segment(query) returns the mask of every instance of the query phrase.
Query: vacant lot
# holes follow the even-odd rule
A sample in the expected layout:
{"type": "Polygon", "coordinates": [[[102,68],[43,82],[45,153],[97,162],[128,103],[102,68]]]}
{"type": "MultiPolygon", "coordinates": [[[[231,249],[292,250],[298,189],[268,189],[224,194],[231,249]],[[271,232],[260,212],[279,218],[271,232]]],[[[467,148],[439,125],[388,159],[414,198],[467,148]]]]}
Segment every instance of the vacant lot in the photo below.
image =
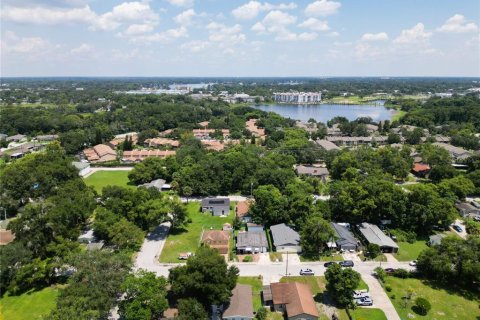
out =
{"type": "MultiPolygon", "coordinates": [[[[178,257],[179,253],[186,252],[195,252],[200,244],[200,238],[203,230],[207,230],[211,229],[216,230],[221,230],[224,223],[228,222],[231,224],[234,216],[232,210],[229,216],[225,217],[217,217],[213,216],[209,213],[204,213],[200,212],[200,202],[190,202],[187,206],[189,218],[193,221],[191,223],[187,224],[185,228],[180,230],[171,230],[165,244],[160,257],[160,262],[174,263],[179,262],[178,257]]],[[[232,202],[231,208],[236,205],[232,202]]]]}
{"type": "Polygon", "coordinates": [[[402,319],[409,319],[408,314],[414,315],[416,319],[432,320],[437,319],[479,319],[480,315],[480,311],[479,306],[480,300],[478,296],[468,297],[468,294],[457,292],[449,288],[445,289],[442,287],[433,287],[429,282],[417,279],[401,279],[393,277],[387,277],[386,283],[392,287],[392,291],[387,293],[396,309],[402,319]],[[418,315],[412,310],[412,306],[416,297],[424,297],[431,303],[432,307],[429,313],[425,316],[418,315]],[[414,296],[409,300],[401,298],[406,296],[408,290],[412,290],[414,296]]]}
{"type": "Polygon", "coordinates": [[[85,178],[85,183],[89,186],[93,186],[98,193],[101,194],[103,187],[108,185],[112,185],[130,188],[135,188],[135,186],[130,184],[128,177],[129,171],[124,171],[118,170],[120,171],[98,171],[85,178]]]}
{"type": "Polygon", "coordinates": [[[57,297],[59,292],[57,288],[48,287],[38,291],[25,293],[18,296],[5,296],[0,299],[0,320],[40,320],[45,315],[49,314],[51,310],[55,307],[57,297]]]}
{"type": "Polygon", "coordinates": [[[253,307],[255,312],[261,307],[261,297],[262,285],[262,281],[260,278],[256,277],[238,277],[237,283],[242,284],[244,284],[252,286],[253,303],[253,307]]]}
{"type": "Polygon", "coordinates": [[[418,241],[413,242],[415,243],[402,242],[398,242],[399,248],[399,252],[394,255],[397,260],[402,261],[407,261],[416,260],[421,252],[428,247],[426,244],[425,240],[422,240],[418,241]]]}

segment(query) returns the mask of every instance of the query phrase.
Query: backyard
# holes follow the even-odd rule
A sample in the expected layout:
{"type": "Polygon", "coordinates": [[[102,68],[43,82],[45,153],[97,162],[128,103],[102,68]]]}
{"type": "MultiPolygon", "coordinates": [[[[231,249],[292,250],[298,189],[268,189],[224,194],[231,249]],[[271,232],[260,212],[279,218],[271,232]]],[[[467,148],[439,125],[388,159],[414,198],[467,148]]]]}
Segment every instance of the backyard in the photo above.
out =
{"type": "Polygon", "coordinates": [[[99,171],[95,172],[86,178],[85,179],[85,183],[89,186],[93,186],[96,191],[101,194],[103,187],[108,185],[112,185],[130,188],[135,188],[135,186],[129,183],[128,175],[130,171],[117,170],[119,171],[99,171]]]}
{"type": "Polygon", "coordinates": [[[55,306],[57,297],[59,292],[57,288],[48,287],[38,291],[29,292],[16,296],[5,296],[0,299],[0,320],[29,320],[42,319],[44,315],[47,315],[55,306]]]}
{"type": "MultiPolygon", "coordinates": [[[[211,229],[216,230],[222,230],[223,224],[227,222],[231,224],[234,216],[232,209],[228,217],[218,217],[214,216],[210,213],[204,213],[200,212],[200,202],[191,202],[187,205],[188,215],[191,220],[183,229],[177,230],[171,230],[166,241],[160,257],[160,262],[173,263],[182,262],[178,259],[179,253],[186,252],[195,252],[200,243],[200,238],[203,230],[207,230],[211,229]]],[[[235,207],[235,203],[231,203],[231,209],[235,207]]]]}
{"type": "Polygon", "coordinates": [[[237,283],[242,284],[244,284],[252,286],[253,303],[253,307],[255,312],[262,306],[261,300],[262,282],[261,278],[257,277],[238,277],[237,282],[237,283]]]}
{"type": "Polygon", "coordinates": [[[445,288],[426,281],[412,278],[406,279],[402,279],[389,276],[386,280],[386,285],[388,285],[393,289],[388,294],[395,308],[402,319],[408,319],[413,317],[416,319],[432,320],[437,319],[480,319],[480,310],[479,308],[480,298],[470,293],[466,293],[456,291],[451,288],[445,288]],[[431,304],[432,308],[426,316],[419,315],[412,310],[413,301],[418,297],[422,297],[427,299],[431,304]],[[413,293],[412,299],[408,300],[404,298],[409,290],[413,293]]]}
{"type": "Polygon", "coordinates": [[[421,252],[428,247],[425,240],[420,240],[418,241],[413,242],[415,243],[403,242],[398,242],[397,244],[399,245],[399,249],[398,253],[394,254],[395,258],[400,261],[409,261],[416,260],[421,252]]]}

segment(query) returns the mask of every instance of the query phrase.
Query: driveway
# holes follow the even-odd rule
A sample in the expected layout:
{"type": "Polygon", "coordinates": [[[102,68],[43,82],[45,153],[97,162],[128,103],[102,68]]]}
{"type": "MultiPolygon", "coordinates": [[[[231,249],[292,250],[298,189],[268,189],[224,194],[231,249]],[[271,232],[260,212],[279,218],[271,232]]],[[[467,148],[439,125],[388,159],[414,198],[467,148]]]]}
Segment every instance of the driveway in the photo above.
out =
{"type": "Polygon", "coordinates": [[[459,236],[464,239],[467,239],[468,235],[466,231],[466,227],[463,221],[459,219],[457,219],[456,221],[455,219],[455,224],[461,226],[462,230],[462,232],[458,232],[451,227],[453,226],[450,226],[450,230],[459,236]]]}
{"type": "Polygon", "coordinates": [[[401,320],[397,313],[394,307],[383,288],[376,278],[375,278],[370,274],[362,274],[362,278],[369,287],[369,294],[373,301],[373,306],[370,308],[378,308],[383,310],[388,320],[401,320]]]}
{"type": "Polygon", "coordinates": [[[166,276],[168,277],[169,268],[165,267],[160,264],[158,260],[166,240],[171,225],[170,222],[164,222],[154,230],[150,233],[146,237],[142,246],[136,258],[134,269],[136,270],[140,269],[144,269],[149,271],[153,271],[160,275],[166,276]]]}

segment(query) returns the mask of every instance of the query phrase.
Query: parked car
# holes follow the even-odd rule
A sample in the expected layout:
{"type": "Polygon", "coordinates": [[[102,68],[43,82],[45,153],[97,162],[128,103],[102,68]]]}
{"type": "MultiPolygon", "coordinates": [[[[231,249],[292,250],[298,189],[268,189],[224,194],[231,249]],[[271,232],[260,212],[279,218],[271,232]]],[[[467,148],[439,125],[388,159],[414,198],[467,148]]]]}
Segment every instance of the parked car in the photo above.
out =
{"type": "Polygon", "coordinates": [[[371,306],[373,305],[373,301],[372,299],[368,297],[363,297],[365,298],[355,299],[355,303],[360,306],[371,306]]]}
{"type": "Polygon", "coordinates": [[[356,299],[366,298],[370,298],[370,297],[369,293],[365,290],[357,290],[353,292],[353,298],[356,299]]]}
{"type": "Polygon", "coordinates": [[[354,266],[354,262],[351,260],[347,260],[339,262],[340,266],[345,267],[352,267],[354,266]]]}
{"type": "Polygon", "coordinates": [[[473,218],[473,219],[478,222],[480,222],[480,215],[478,215],[473,218]]]}
{"type": "Polygon", "coordinates": [[[178,259],[181,260],[186,260],[190,257],[194,255],[190,252],[185,252],[183,253],[179,253],[178,259]]]}
{"type": "Polygon", "coordinates": [[[315,274],[313,270],[309,269],[301,269],[300,271],[300,275],[311,275],[313,276],[315,274]]]}
{"type": "Polygon", "coordinates": [[[414,261],[410,261],[409,264],[411,266],[416,266],[417,264],[417,260],[412,260],[414,261]]]}
{"type": "Polygon", "coordinates": [[[463,230],[459,225],[452,225],[452,228],[456,231],[460,233],[464,231],[463,230]]]}
{"type": "Polygon", "coordinates": [[[474,207],[479,208],[480,208],[480,203],[476,202],[478,201],[472,200],[471,203],[474,207]]]}
{"type": "Polygon", "coordinates": [[[330,266],[336,264],[336,262],[330,261],[331,262],[326,262],[324,265],[324,267],[328,268],[330,266]]]}
{"type": "Polygon", "coordinates": [[[388,274],[391,274],[395,272],[395,269],[393,268],[385,268],[385,272],[388,274]]]}

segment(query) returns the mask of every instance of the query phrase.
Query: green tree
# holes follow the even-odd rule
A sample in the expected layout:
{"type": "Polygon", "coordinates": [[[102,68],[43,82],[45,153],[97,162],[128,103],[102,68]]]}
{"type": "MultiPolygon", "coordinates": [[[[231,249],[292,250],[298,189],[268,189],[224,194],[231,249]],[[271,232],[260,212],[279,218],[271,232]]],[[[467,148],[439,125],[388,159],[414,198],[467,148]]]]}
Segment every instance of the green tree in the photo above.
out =
{"type": "Polygon", "coordinates": [[[382,252],[379,245],[373,243],[369,243],[366,248],[367,249],[367,253],[366,254],[369,258],[374,259],[378,256],[382,254],[382,252]]]}
{"type": "Polygon", "coordinates": [[[198,300],[206,309],[213,305],[221,305],[229,301],[233,288],[235,287],[239,270],[234,266],[228,267],[223,257],[218,254],[217,250],[207,247],[200,247],[196,252],[195,256],[188,259],[186,265],[173,268],[170,271],[169,278],[172,293],[178,298],[193,298],[198,300]]]}
{"type": "Polygon", "coordinates": [[[342,269],[340,265],[334,264],[328,267],[325,273],[325,277],[327,281],[327,289],[330,294],[340,307],[346,308],[346,309],[355,307],[352,294],[354,290],[358,287],[361,278],[359,273],[350,268],[342,269]]]}
{"type": "Polygon", "coordinates": [[[120,250],[127,249],[125,250],[138,251],[143,243],[144,236],[144,232],[134,224],[125,219],[122,219],[113,225],[109,231],[109,242],[120,250]]]}
{"type": "Polygon", "coordinates": [[[322,253],[326,249],[326,245],[328,241],[332,241],[334,239],[335,233],[333,229],[328,221],[319,216],[314,215],[307,219],[300,232],[300,244],[304,252],[308,255],[315,257],[322,253]]]}
{"type": "Polygon", "coordinates": [[[124,299],[120,300],[119,307],[120,315],[126,319],[137,320],[145,320],[158,319],[168,307],[168,303],[166,297],[166,292],[167,280],[163,277],[158,277],[152,272],[147,272],[142,270],[134,274],[129,274],[122,285],[122,289],[125,294],[124,299]]]}
{"type": "Polygon", "coordinates": [[[190,320],[194,319],[203,320],[208,320],[208,315],[204,308],[200,302],[193,298],[188,298],[186,299],[180,299],[178,302],[178,314],[175,318],[175,320],[190,320]]]}
{"type": "Polygon", "coordinates": [[[266,186],[261,186],[254,190],[253,194],[255,199],[255,204],[251,208],[252,218],[258,223],[262,223],[267,225],[271,225],[283,222],[288,222],[289,219],[287,209],[288,201],[274,185],[264,185],[266,186]]]}
{"type": "Polygon", "coordinates": [[[268,316],[268,313],[266,308],[262,306],[263,307],[259,307],[258,311],[257,309],[256,318],[258,320],[266,320],[268,316]]]}
{"type": "Polygon", "coordinates": [[[374,269],[374,273],[377,278],[382,282],[384,282],[387,275],[385,271],[382,267],[377,267],[374,269]]]}
{"type": "Polygon", "coordinates": [[[456,199],[463,200],[468,195],[473,194],[475,190],[475,186],[471,180],[462,175],[463,176],[457,176],[453,178],[449,179],[442,180],[442,181],[438,186],[440,190],[443,190],[442,195],[447,196],[448,191],[449,192],[455,195],[456,199]]]}

